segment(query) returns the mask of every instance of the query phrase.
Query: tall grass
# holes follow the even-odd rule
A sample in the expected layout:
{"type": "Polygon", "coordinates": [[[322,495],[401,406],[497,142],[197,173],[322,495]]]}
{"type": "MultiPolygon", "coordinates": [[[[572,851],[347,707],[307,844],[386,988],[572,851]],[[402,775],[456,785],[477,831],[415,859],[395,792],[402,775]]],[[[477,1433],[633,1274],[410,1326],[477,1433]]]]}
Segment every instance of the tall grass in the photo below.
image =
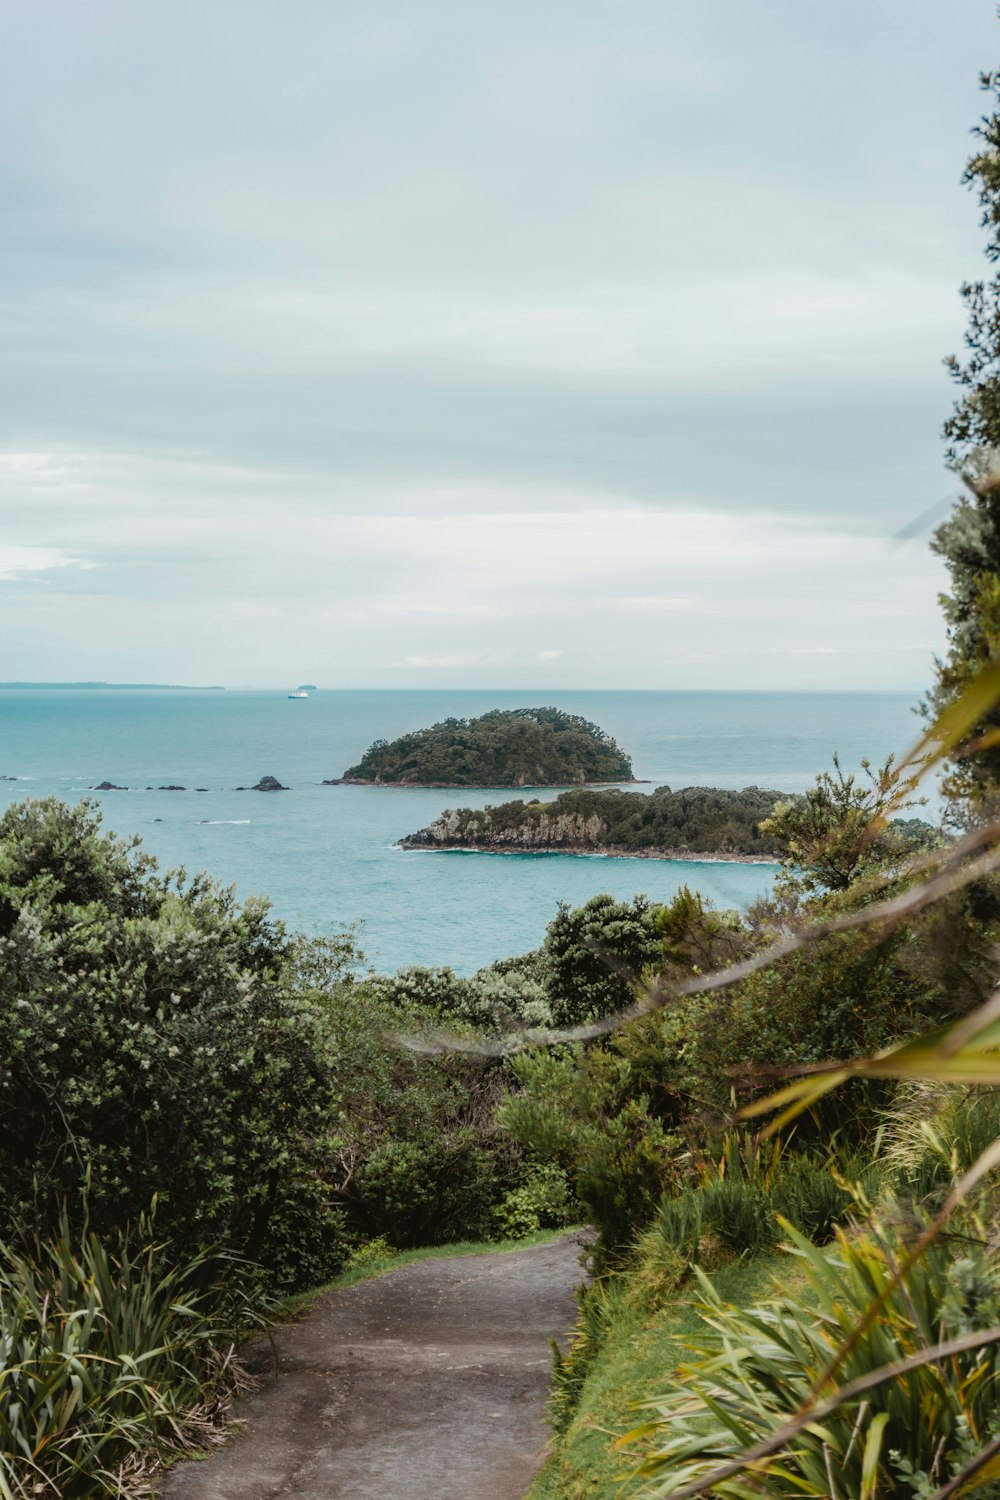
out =
{"type": "Polygon", "coordinates": [[[59,1236],[26,1255],[0,1246],[0,1495],[4,1500],[73,1499],[140,1494],[142,1473],[156,1458],[204,1442],[221,1401],[241,1382],[232,1342],[236,1331],[268,1324],[271,1310],[247,1264],[221,1254],[205,1252],[178,1264],[170,1261],[168,1247],[154,1242],[148,1224],[112,1250],[92,1233],[76,1242],[64,1223],[59,1236]]]}

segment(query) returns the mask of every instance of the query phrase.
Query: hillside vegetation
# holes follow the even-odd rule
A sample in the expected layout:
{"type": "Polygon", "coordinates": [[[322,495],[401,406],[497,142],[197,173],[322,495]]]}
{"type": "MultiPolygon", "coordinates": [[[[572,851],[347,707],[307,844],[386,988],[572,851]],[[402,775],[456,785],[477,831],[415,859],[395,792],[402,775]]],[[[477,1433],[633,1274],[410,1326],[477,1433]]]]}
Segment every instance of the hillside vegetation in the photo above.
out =
{"type": "Polygon", "coordinates": [[[551,802],[517,800],[479,810],[461,809],[445,811],[433,824],[399,841],[404,848],[458,847],[489,850],[562,850],[578,852],[612,852],[667,856],[694,852],[727,856],[773,856],[779,852],[779,842],[761,826],[789,794],[752,787],[737,791],[697,787],[675,791],[664,785],[650,794],[581,790],[564,793],[551,802]]]}
{"type": "Polygon", "coordinates": [[[433,726],[404,735],[392,742],[375,740],[360,761],[345,772],[341,781],[399,785],[438,785],[462,787],[549,786],[633,781],[632,761],[609,735],[588,720],[550,707],[496,710],[472,719],[449,718],[433,726]]]}

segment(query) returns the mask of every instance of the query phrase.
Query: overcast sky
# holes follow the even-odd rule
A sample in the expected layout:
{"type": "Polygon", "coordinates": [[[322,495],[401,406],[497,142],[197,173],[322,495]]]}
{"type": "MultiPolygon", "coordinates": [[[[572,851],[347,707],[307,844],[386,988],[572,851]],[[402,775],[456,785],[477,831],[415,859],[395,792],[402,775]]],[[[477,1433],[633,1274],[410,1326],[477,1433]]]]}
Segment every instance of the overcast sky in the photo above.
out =
{"type": "Polygon", "coordinates": [[[953,395],[940,358],[960,348],[965,319],[957,285],[984,272],[976,205],[959,180],[1000,38],[993,0],[522,0],[348,4],[343,0],[0,0],[0,639],[7,645],[0,677],[393,687],[922,687],[942,635],[935,598],[944,578],[923,537],[900,545],[892,534],[953,491],[938,432],[953,395]]]}

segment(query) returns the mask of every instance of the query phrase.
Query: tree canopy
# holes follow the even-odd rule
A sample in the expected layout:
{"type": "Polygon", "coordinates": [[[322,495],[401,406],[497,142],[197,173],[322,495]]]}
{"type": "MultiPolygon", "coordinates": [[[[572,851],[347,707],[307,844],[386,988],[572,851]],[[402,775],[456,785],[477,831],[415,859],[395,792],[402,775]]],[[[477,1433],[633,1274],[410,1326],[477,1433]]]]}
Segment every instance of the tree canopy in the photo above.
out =
{"type": "Polygon", "coordinates": [[[430,727],[409,733],[391,742],[376,739],[359,762],[345,772],[342,781],[401,785],[490,786],[550,786],[633,781],[632,761],[606,732],[586,719],[552,707],[495,710],[476,718],[449,718],[430,727]]]}
{"type": "Polygon", "coordinates": [[[737,856],[766,856],[778,853],[781,843],[762,827],[789,794],[752,787],[738,791],[696,787],[674,791],[664,785],[649,794],[585,790],[567,791],[550,802],[516,800],[481,810],[461,809],[445,812],[433,825],[401,840],[403,847],[426,848],[447,846],[494,849],[553,849],[672,854],[683,852],[737,856]]]}

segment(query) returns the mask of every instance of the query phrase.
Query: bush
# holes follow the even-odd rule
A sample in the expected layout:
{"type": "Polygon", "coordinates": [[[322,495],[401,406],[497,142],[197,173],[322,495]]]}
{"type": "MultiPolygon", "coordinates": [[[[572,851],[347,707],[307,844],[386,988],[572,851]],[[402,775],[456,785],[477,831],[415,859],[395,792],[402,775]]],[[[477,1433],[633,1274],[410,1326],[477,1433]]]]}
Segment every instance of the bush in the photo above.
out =
{"type": "Polygon", "coordinates": [[[331,1200],[346,1211],[354,1240],[385,1236],[398,1247],[443,1243],[452,1238],[482,1238],[489,1232],[491,1211],[517,1182],[520,1151],[497,1121],[498,1106],[506,1091],[503,1062],[462,1053],[425,1056],[399,1043],[400,1033],[418,1037],[428,1025],[427,1011],[417,1003],[406,1009],[385,1002],[383,986],[364,983],[346,997],[333,997],[326,1005],[325,1030],[337,1067],[322,1139],[314,1144],[318,1171],[330,1185],[331,1200]]]}
{"type": "Polygon", "coordinates": [[[630,1004],[634,998],[634,986],[648,966],[657,962],[662,952],[658,928],[658,908],[641,895],[628,902],[619,902],[607,895],[597,895],[580,908],[572,910],[562,902],[547,930],[544,945],[548,973],[547,992],[555,1025],[568,1027],[606,1016],[630,1004]]]}
{"type": "MultiPolygon", "coordinates": [[[[106,1234],[138,1219],[154,1190],[159,1196],[159,1225],[183,1249],[220,1241],[268,1264],[270,1221],[288,1180],[294,1177],[330,1093],[330,1065],[317,1008],[296,997],[282,978],[289,945],[263,902],[235,903],[232,893],[203,878],[164,874],[136,845],[101,833],[99,813],[86,803],[72,809],[51,798],[12,806],[0,820],[0,1229],[4,1236],[53,1231],[66,1203],[81,1223],[81,1188],[87,1183],[91,1227],[106,1234]]],[[[284,1277],[298,1275],[287,1236],[280,1252],[284,1277]]]]}
{"type": "Polygon", "coordinates": [[[70,1500],[122,1495],[122,1478],[168,1452],[203,1445],[213,1408],[240,1377],[231,1357],[234,1333],[267,1324],[271,1310],[248,1266],[229,1257],[204,1253],[189,1259],[173,1260],[169,1247],[150,1238],[148,1223],[113,1247],[92,1233],[75,1240],[65,1220],[56,1239],[41,1243],[30,1256],[0,1246],[0,1494],[7,1500],[37,1497],[70,1500]]]}
{"type": "Polygon", "coordinates": [[[511,1059],[510,1069],[522,1090],[509,1096],[500,1108],[499,1118],[520,1144],[537,1157],[554,1162],[566,1174],[573,1196],[600,1237],[593,1254],[599,1268],[620,1258],[654,1216],[665,1189],[680,1186],[679,1158],[684,1147],[680,1137],[667,1131],[650,1110],[647,1097],[631,1095],[632,1076],[628,1061],[610,1049],[573,1047],[554,1052],[531,1051],[511,1059]]]}
{"type": "MultiPolygon", "coordinates": [[[[850,1239],[840,1231],[833,1247],[821,1250],[795,1231],[788,1230],[804,1285],[786,1276],[775,1300],[746,1310],[725,1305],[704,1278],[705,1324],[694,1364],[679,1370],[671,1388],[653,1402],[652,1448],[639,1471],[652,1482],[649,1494],[665,1497],[782,1427],[817,1385],[835,1353],[856,1330],[875,1296],[886,1294],[885,1306],[857,1341],[837,1372],[844,1384],[938,1343],[997,1323],[1000,1313],[1000,1282],[995,1255],[975,1245],[983,1230],[977,1225],[960,1257],[938,1240],[890,1294],[889,1286],[901,1256],[884,1226],[850,1239]]],[[[754,1467],[752,1491],[764,1496],[830,1497],[832,1473],[840,1495],[928,1496],[945,1483],[1000,1425],[1000,1357],[994,1345],[926,1364],[876,1387],[799,1432],[782,1450],[754,1467]]],[[[750,1493],[745,1474],[716,1483],[711,1493],[741,1499],[750,1493]]]]}
{"type": "Polygon", "coordinates": [[[571,1225],[578,1217],[578,1207],[573,1199],[566,1174],[556,1165],[549,1163],[535,1163],[527,1168],[519,1185],[507,1193],[492,1215],[492,1237],[499,1240],[525,1238],[544,1228],[557,1228],[571,1225]]]}

